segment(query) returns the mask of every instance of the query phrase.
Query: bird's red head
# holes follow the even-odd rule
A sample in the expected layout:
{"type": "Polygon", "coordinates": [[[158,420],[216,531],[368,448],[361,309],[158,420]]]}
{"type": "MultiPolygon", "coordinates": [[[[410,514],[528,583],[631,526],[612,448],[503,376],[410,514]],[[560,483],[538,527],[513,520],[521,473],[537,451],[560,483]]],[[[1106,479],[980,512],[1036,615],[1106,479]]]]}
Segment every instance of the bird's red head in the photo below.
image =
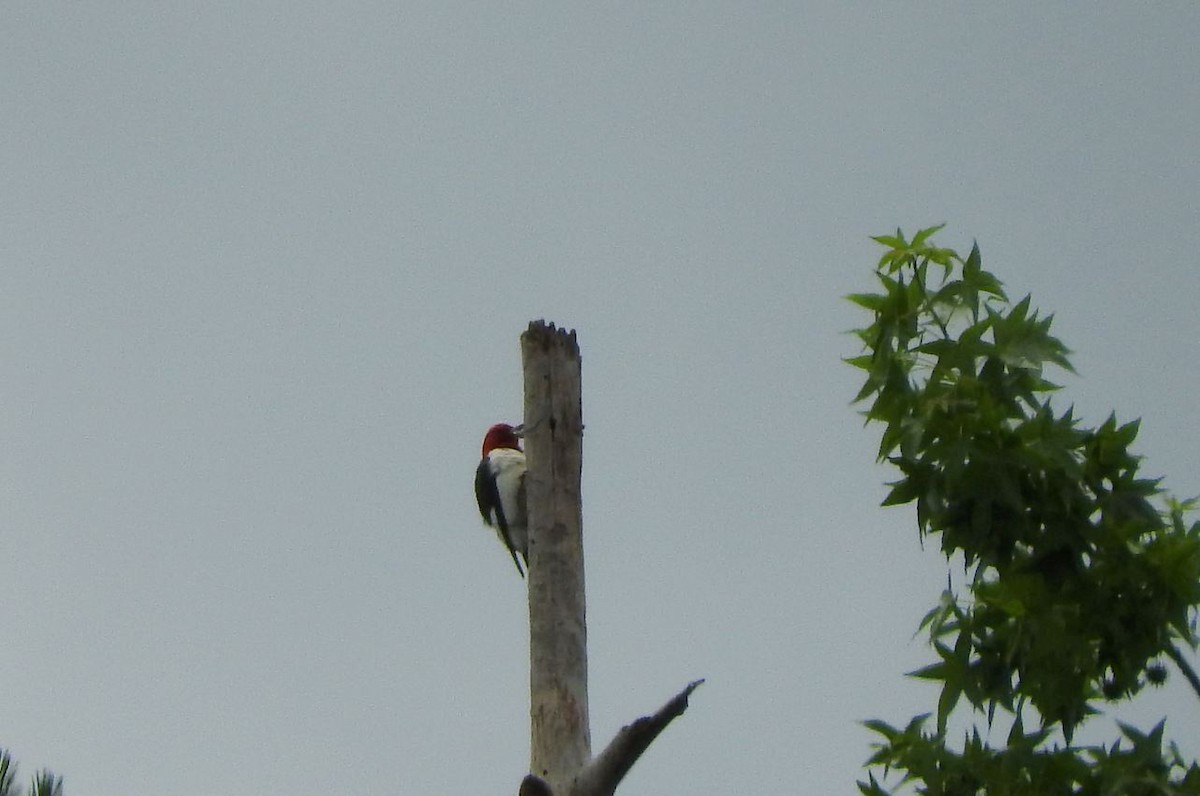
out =
{"type": "Polygon", "coordinates": [[[490,427],[486,433],[482,445],[482,456],[486,457],[494,449],[510,448],[520,450],[519,438],[513,426],[501,422],[490,427]]]}

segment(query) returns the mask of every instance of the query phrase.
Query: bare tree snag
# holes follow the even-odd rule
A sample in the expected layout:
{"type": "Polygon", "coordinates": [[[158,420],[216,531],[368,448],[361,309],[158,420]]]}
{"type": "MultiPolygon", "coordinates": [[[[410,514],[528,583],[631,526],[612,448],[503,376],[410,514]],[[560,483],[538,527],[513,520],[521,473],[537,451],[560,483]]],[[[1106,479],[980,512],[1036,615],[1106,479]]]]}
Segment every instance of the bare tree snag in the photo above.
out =
{"type": "Polygon", "coordinates": [[[587,688],[586,628],[580,482],[582,457],[581,367],[576,335],[543,323],[531,323],[521,339],[524,380],[525,449],[527,458],[526,495],[529,518],[528,594],[530,618],[531,772],[549,783],[556,794],[591,757],[587,688]]]}
{"type": "Polygon", "coordinates": [[[624,776],[663,729],[686,709],[688,698],[702,680],[694,681],[652,716],[645,716],[622,728],[602,754],[592,759],[587,696],[587,655],[581,496],[582,439],[581,366],[576,335],[541,321],[531,322],[521,341],[524,381],[524,433],[527,464],[526,489],[529,543],[527,583],[530,621],[531,750],[530,771],[520,786],[520,796],[611,796],[624,776]]]}

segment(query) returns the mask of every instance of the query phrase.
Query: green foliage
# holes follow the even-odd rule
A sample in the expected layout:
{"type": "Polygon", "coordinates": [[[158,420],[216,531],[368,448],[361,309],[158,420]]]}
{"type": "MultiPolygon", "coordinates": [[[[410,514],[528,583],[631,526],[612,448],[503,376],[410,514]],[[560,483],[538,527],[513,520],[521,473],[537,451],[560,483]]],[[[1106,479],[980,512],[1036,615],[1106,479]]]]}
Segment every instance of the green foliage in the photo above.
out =
{"type": "MultiPolygon", "coordinates": [[[[0,749],[0,796],[22,796],[22,789],[15,784],[16,764],[12,762],[10,753],[6,750],[0,749]]],[[[30,796],[62,796],[62,777],[55,777],[49,770],[43,770],[33,777],[29,790],[30,796]]]]}
{"type": "Polygon", "coordinates": [[[16,791],[14,783],[15,779],[15,770],[16,766],[12,763],[11,756],[7,750],[0,750],[0,796],[16,796],[16,791]]]}
{"type": "MultiPolygon", "coordinates": [[[[856,331],[866,353],[846,360],[866,374],[856,401],[871,401],[865,418],[883,425],[878,456],[899,469],[884,505],[915,503],[920,538],[936,537],[945,556],[963,564],[966,596],[948,590],[921,622],[938,659],[912,675],[941,684],[933,729],[919,716],[901,730],[876,720],[866,725],[883,738],[868,764],[898,771],[928,794],[1105,793],[1200,794],[1200,766],[1184,763],[1175,749],[1162,750],[1162,723],[1146,735],[1123,725],[1124,738],[1109,749],[1072,747],[1074,729],[1104,703],[1119,701],[1164,678],[1163,655],[1186,666],[1174,643],[1196,648],[1195,610],[1200,601],[1200,523],[1184,523],[1189,505],[1162,496],[1158,481],[1138,476],[1139,458],[1130,452],[1139,423],[1120,423],[1112,416],[1097,428],[1082,427],[1070,409],[1056,414],[1048,398],[1059,388],[1044,375],[1049,366],[1071,371],[1068,349],[1050,333],[1052,317],[1039,317],[1028,296],[1012,304],[995,276],[983,269],[977,245],[966,258],[932,244],[935,226],[906,239],[902,233],[874,238],[887,249],[875,269],[880,291],[848,297],[873,315],[872,324],[856,331]],[[992,748],[975,730],[955,752],[946,745],[947,719],[963,699],[992,726],[998,710],[1010,717],[1011,728],[1004,748],[992,748]],[[1027,734],[1023,722],[1032,715],[1040,726],[1027,734]]],[[[888,794],[873,773],[860,787],[864,794],[888,794]]]]}

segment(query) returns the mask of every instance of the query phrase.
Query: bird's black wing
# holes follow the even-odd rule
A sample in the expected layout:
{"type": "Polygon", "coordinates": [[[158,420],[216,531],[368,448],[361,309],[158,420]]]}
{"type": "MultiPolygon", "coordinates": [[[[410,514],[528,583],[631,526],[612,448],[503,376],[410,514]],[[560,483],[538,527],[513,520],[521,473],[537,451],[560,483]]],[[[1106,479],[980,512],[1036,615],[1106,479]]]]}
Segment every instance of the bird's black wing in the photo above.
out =
{"type": "Polygon", "coordinates": [[[500,500],[497,486],[494,478],[490,477],[488,460],[484,458],[480,462],[475,475],[475,493],[479,509],[484,523],[490,526],[494,525],[493,514],[499,514],[500,500]]]}
{"type": "MultiPolygon", "coordinates": [[[[525,578],[525,573],[512,540],[501,502],[496,480],[489,471],[489,461],[484,457],[477,468],[475,480],[475,489],[477,501],[483,520],[488,525],[497,528],[503,542],[508,550],[521,577],[525,578]]],[[[522,489],[525,482],[522,476],[522,489]]]]}

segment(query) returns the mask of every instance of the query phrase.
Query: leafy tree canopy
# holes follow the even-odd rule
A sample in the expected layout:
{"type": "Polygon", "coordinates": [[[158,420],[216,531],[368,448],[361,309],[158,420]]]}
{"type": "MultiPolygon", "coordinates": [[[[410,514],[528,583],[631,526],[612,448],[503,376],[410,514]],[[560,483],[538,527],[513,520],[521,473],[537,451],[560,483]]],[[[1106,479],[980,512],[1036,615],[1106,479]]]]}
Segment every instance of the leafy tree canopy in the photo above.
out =
{"type": "Polygon", "coordinates": [[[871,314],[872,323],[856,331],[866,351],[847,360],[866,374],[856,401],[871,402],[865,416],[883,427],[878,455],[899,470],[884,505],[915,504],[920,538],[936,538],[947,559],[963,564],[962,588],[946,590],[921,622],[937,659],[912,675],[941,686],[934,718],[917,716],[900,729],[877,719],[866,723],[881,739],[867,765],[874,768],[859,790],[873,796],[889,794],[875,772],[899,772],[900,780],[927,794],[1200,794],[1200,768],[1164,741],[1163,722],[1147,732],[1121,724],[1122,737],[1107,748],[1072,746],[1075,729],[1104,705],[1130,699],[1146,686],[1165,680],[1164,656],[1175,661],[1200,695],[1200,684],[1177,647],[1196,648],[1195,616],[1200,599],[1200,523],[1184,523],[1192,502],[1170,499],[1155,480],[1139,476],[1139,458],[1129,451],[1138,433],[1138,422],[1119,423],[1113,415],[1095,429],[1081,425],[1071,412],[1051,409],[1048,369],[1071,370],[1067,347],[1050,333],[1052,319],[1033,310],[1028,296],[1012,304],[997,277],[983,269],[977,245],[966,258],[933,244],[934,226],[906,239],[902,233],[874,238],[887,249],[875,267],[879,290],[848,297],[871,314]],[[994,728],[998,713],[1008,717],[1006,741],[997,747],[975,728],[957,749],[947,743],[947,720],[962,702],[994,728]]]}

